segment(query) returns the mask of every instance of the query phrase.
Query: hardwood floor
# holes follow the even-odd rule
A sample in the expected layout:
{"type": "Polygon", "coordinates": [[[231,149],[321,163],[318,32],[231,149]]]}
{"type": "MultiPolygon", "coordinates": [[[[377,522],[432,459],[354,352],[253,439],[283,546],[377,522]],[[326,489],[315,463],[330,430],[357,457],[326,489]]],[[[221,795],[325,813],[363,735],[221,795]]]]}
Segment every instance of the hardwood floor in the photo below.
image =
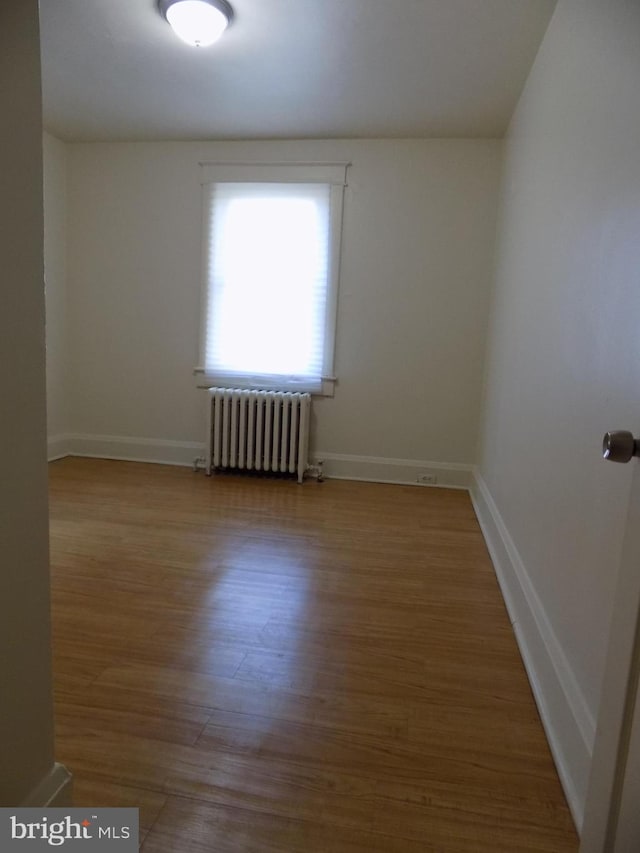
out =
{"type": "Polygon", "coordinates": [[[186,469],[85,459],[67,459],[51,464],[51,543],[57,755],[75,774],[75,802],[87,806],[140,806],[143,853],[326,853],[576,853],[578,844],[481,534],[466,492],[333,481],[321,484],[226,476],[209,479],[186,469]]]}

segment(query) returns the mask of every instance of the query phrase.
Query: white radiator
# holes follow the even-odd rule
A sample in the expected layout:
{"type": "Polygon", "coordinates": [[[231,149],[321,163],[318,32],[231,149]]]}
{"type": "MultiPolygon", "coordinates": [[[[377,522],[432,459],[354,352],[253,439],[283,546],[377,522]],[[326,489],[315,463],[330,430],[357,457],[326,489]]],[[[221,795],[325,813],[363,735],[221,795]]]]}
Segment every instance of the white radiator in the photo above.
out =
{"type": "Polygon", "coordinates": [[[296,474],[301,484],[308,465],[308,444],[311,394],[264,391],[254,391],[220,388],[209,388],[210,404],[208,412],[208,434],[206,471],[209,476],[214,468],[225,469],[229,468],[296,474]]]}

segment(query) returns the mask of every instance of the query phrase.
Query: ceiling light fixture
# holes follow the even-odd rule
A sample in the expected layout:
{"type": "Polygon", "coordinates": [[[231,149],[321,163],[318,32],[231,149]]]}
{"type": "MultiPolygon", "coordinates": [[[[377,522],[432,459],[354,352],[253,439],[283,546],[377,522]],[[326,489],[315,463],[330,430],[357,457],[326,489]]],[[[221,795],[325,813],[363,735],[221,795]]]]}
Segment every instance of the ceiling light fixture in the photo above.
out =
{"type": "Polygon", "coordinates": [[[158,7],[161,13],[171,26],[178,37],[190,45],[198,47],[209,46],[219,39],[233,17],[233,10],[229,3],[224,0],[158,0],[158,7]]]}

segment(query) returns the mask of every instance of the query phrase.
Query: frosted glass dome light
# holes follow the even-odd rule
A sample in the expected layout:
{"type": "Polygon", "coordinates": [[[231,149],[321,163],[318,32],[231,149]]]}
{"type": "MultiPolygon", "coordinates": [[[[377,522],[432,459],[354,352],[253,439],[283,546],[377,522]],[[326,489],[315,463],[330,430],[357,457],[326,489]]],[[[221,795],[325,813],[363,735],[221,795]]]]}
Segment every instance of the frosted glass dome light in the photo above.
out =
{"type": "Polygon", "coordinates": [[[219,39],[231,20],[233,13],[231,6],[224,0],[159,0],[159,9],[178,37],[191,46],[200,47],[209,46],[219,39]]]}

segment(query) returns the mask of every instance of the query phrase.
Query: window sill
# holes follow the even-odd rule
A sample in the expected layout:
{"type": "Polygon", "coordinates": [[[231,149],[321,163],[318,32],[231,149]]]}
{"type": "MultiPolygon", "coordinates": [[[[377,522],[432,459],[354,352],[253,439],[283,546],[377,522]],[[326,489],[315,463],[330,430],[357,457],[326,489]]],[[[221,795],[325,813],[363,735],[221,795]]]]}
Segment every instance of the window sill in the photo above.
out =
{"type": "Polygon", "coordinates": [[[232,383],[207,374],[204,368],[196,367],[193,371],[196,381],[196,387],[200,389],[207,389],[211,387],[224,387],[237,388],[243,390],[265,390],[298,392],[302,393],[307,392],[316,397],[333,397],[335,394],[336,377],[322,377],[322,387],[318,390],[310,390],[303,387],[276,387],[271,383],[267,383],[272,387],[266,387],[257,381],[247,380],[232,383]]]}

